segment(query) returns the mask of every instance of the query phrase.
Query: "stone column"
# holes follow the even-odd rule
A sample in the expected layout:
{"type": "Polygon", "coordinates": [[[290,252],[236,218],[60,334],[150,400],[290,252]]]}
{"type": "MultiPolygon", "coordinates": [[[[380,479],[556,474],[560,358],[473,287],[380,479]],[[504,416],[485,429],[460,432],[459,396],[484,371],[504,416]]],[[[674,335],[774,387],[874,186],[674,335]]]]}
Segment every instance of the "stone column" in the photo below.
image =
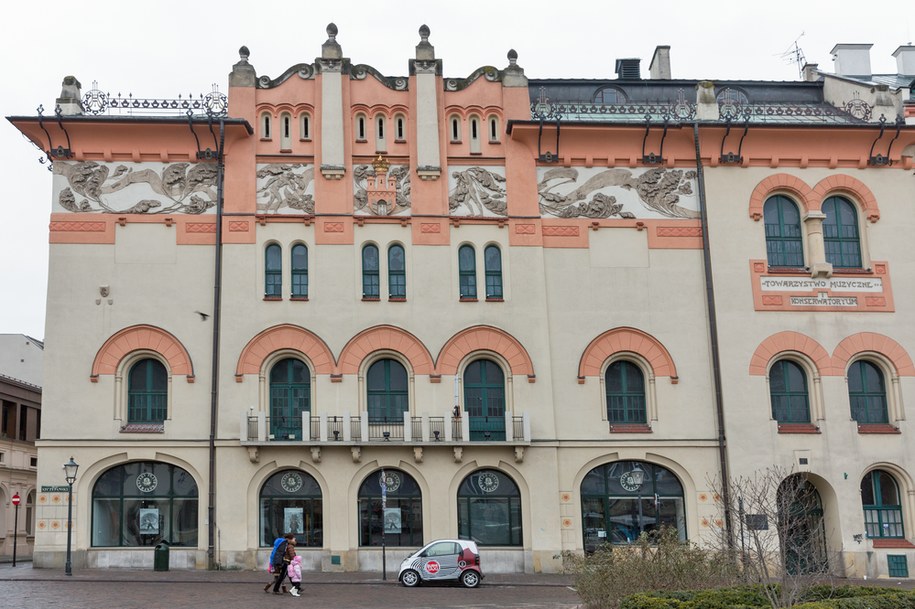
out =
{"type": "Polygon", "coordinates": [[[826,216],[825,214],[819,211],[812,211],[807,213],[804,219],[805,226],[807,233],[807,242],[809,246],[808,255],[808,263],[811,274],[811,277],[830,277],[832,274],[832,264],[826,261],[822,223],[826,216]]]}
{"type": "Polygon", "coordinates": [[[410,73],[416,77],[416,105],[417,175],[423,180],[435,180],[441,176],[441,150],[439,138],[440,123],[438,113],[438,84],[442,69],[441,60],[435,60],[434,48],[429,41],[430,29],[425,24],[418,29],[422,40],[416,47],[415,59],[410,61],[410,73]]]}

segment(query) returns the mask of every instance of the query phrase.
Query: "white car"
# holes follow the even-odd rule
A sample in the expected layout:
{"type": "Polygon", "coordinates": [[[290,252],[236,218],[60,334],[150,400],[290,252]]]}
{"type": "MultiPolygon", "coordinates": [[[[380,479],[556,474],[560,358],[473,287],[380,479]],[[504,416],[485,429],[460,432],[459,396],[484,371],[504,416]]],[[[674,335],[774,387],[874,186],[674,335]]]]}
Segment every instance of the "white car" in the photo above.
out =
{"type": "Polygon", "coordinates": [[[414,587],[425,581],[458,581],[467,588],[476,588],[484,577],[480,565],[480,555],[475,541],[446,539],[432,541],[402,561],[398,577],[399,581],[406,587],[414,587]]]}

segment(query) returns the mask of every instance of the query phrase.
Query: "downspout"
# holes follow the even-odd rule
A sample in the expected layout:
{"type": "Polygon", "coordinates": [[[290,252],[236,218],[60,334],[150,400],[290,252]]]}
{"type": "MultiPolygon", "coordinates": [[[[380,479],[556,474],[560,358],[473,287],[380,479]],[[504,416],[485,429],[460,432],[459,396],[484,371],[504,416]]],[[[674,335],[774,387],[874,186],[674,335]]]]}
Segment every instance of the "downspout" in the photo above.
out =
{"type": "Polygon", "coordinates": [[[221,315],[222,237],[222,227],[224,184],[224,161],[225,125],[224,120],[220,118],[220,139],[217,154],[217,186],[214,287],[213,331],[211,373],[211,401],[210,408],[208,506],[207,522],[208,526],[208,540],[207,557],[208,569],[212,570],[217,568],[215,552],[216,527],[215,520],[216,485],[216,449],[215,442],[217,429],[220,333],[221,315]]]}
{"type": "Polygon", "coordinates": [[[717,425],[717,438],[721,479],[721,492],[724,509],[724,518],[728,548],[733,550],[735,546],[731,516],[730,487],[730,477],[728,465],[724,410],[721,385],[720,355],[713,278],[711,261],[705,186],[704,181],[704,171],[701,157],[698,121],[693,121],[693,128],[701,226],[706,299],[712,363],[717,425]]]}

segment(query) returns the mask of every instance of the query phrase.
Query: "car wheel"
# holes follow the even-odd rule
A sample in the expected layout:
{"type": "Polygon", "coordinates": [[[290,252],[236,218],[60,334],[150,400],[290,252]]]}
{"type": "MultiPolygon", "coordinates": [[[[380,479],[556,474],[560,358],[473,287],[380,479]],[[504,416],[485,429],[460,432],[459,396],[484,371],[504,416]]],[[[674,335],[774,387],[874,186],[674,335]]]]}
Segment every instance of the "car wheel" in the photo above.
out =
{"type": "Polygon", "coordinates": [[[404,572],[401,577],[401,583],[406,587],[415,587],[419,585],[420,581],[420,577],[418,572],[411,569],[404,572]]]}
{"type": "Polygon", "coordinates": [[[460,575],[460,580],[463,585],[468,588],[474,588],[478,586],[481,580],[479,573],[473,570],[466,570],[460,575]]]}

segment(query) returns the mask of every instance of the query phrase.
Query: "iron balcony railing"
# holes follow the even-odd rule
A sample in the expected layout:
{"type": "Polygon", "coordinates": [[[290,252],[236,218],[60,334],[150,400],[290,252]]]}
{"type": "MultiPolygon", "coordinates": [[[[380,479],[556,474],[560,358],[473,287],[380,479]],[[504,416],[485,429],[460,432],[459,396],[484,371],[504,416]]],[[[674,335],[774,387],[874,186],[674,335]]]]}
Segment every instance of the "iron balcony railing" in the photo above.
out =
{"type": "Polygon", "coordinates": [[[369,417],[365,412],[355,415],[315,415],[308,411],[302,412],[300,417],[270,417],[267,413],[250,410],[243,415],[241,441],[250,444],[280,442],[291,442],[312,445],[343,443],[349,444],[374,443],[414,444],[435,443],[471,443],[484,442],[510,444],[527,444],[531,442],[530,419],[527,413],[516,415],[508,413],[503,417],[475,417],[465,414],[456,417],[451,414],[412,416],[405,412],[402,419],[369,417]]]}

